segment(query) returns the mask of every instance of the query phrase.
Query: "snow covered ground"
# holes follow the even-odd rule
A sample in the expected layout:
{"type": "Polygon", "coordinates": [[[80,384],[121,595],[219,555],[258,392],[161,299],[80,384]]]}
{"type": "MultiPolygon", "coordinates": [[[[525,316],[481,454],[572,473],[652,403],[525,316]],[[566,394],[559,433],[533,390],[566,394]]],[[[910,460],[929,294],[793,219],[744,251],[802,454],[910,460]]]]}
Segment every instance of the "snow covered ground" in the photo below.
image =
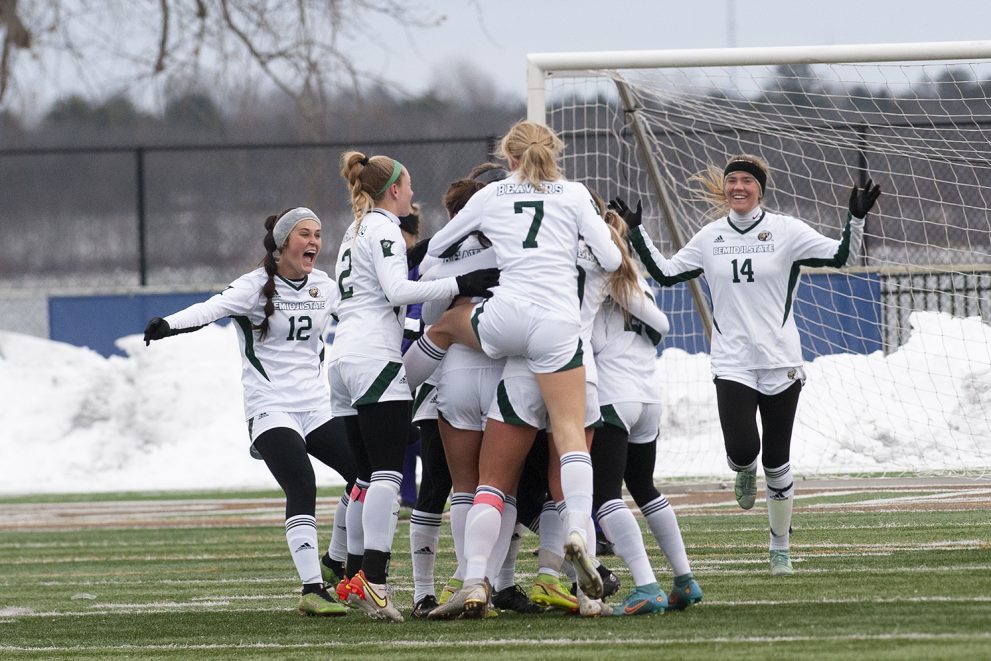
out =
{"type": "MultiPolygon", "coordinates": [[[[250,458],[241,399],[240,364],[233,328],[214,325],[194,333],[177,336],[146,347],[138,335],[121,338],[117,343],[127,356],[105,358],[87,349],[4,331],[0,336],[0,493],[76,492],[278,487],[262,462],[250,458]]],[[[920,471],[991,472],[991,329],[976,318],[960,319],[938,313],[919,313],[912,316],[913,334],[907,343],[892,354],[837,355],[818,358],[807,366],[808,381],[801,400],[791,461],[797,474],[808,475],[870,471],[896,473],[920,471]]],[[[657,361],[665,400],[656,478],[691,476],[728,478],[707,357],[669,348],[657,361]]],[[[318,482],[329,485],[340,482],[335,472],[317,463],[318,482]]]]}

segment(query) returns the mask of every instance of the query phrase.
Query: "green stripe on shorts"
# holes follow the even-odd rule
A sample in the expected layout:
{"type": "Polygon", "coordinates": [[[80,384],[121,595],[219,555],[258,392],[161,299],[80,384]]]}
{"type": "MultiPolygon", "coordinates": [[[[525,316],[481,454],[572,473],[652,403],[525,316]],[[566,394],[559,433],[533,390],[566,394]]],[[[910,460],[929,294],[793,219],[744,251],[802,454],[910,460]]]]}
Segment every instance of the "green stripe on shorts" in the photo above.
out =
{"type": "Polygon", "coordinates": [[[576,352],[570,361],[559,369],[555,370],[555,372],[563,372],[580,367],[583,363],[583,351],[581,338],[579,338],[576,352]]]}
{"type": "Polygon", "coordinates": [[[608,424],[623,430],[624,431],[628,431],[625,425],[615,409],[613,405],[606,405],[600,407],[601,420],[604,424],[608,424]]]}
{"type": "Polygon", "coordinates": [[[435,385],[428,383],[423,383],[418,390],[417,394],[413,403],[412,410],[415,413],[423,403],[435,389],[435,385]]]}
{"type": "Polygon", "coordinates": [[[500,380],[497,390],[497,403],[500,412],[503,418],[503,422],[517,426],[524,426],[528,427],[531,426],[520,418],[513,408],[506,390],[504,381],[500,380]]]}
{"type": "Polygon", "coordinates": [[[401,362],[389,362],[376,378],[371,386],[354,404],[354,406],[366,405],[378,402],[381,397],[395,378],[403,366],[401,362]]]}

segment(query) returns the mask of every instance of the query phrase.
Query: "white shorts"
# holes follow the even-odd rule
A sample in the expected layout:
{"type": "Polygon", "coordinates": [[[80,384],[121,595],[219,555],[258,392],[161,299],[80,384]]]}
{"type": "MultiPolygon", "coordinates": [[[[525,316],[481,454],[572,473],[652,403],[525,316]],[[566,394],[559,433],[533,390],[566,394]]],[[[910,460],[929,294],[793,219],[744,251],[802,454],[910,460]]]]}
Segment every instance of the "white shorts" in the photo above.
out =
{"type": "Polygon", "coordinates": [[[437,420],[437,404],[438,400],[437,383],[432,376],[418,388],[413,399],[412,412],[412,422],[417,422],[427,420],[437,420]]]}
{"type": "Polygon", "coordinates": [[[503,361],[492,361],[492,365],[488,367],[445,368],[438,386],[437,410],[452,427],[463,430],[480,431],[484,430],[484,422],[495,398],[497,388],[503,373],[503,361]]]}
{"type": "Polygon", "coordinates": [[[352,416],[357,414],[356,406],[380,402],[390,401],[413,400],[408,384],[403,363],[399,361],[374,360],[358,357],[342,357],[329,365],[329,377],[331,392],[331,410],[333,417],[352,416]]]}
{"type": "Polygon", "coordinates": [[[313,431],[332,419],[331,410],[324,409],[317,411],[287,412],[278,411],[258,413],[247,421],[251,444],[250,449],[251,456],[257,459],[262,458],[254,446],[254,442],[262,433],[275,428],[287,428],[297,432],[304,439],[313,431]]]}
{"type": "Polygon", "coordinates": [[[803,366],[766,369],[725,369],[718,373],[713,372],[714,378],[726,379],[740,383],[768,396],[779,394],[798,381],[804,385],[806,378],[803,366]]]}
{"type": "Polygon", "coordinates": [[[619,402],[601,406],[602,421],[606,424],[611,424],[628,432],[628,442],[634,444],[643,444],[652,442],[657,438],[661,419],[661,405],[657,403],[619,402]]]}
{"type": "MultiPolygon", "coordinates": [[[[503,378],[499,383],[496,390],[496,397],[488,413],[488,417],[513,425],[534,427],[538,429],[547,429],[548,433],[552,433],[546,409],[535,377],[518,375],[503,378]]],[[[601,419],[599,409],[596,384],[586,383],[585,428],[599,426],[601,419]]]]}
{"type": "Polygon", "coordinates": [[[496,296],[475,306],[471,316],[471,323],[485,354],[492,358],[515,356],[525,356],[530,371],[536,373],[550,373],[575,368],[582,364],[582,351],[579,320],[563,317],[520,300],[506,296],[496,296]]]}

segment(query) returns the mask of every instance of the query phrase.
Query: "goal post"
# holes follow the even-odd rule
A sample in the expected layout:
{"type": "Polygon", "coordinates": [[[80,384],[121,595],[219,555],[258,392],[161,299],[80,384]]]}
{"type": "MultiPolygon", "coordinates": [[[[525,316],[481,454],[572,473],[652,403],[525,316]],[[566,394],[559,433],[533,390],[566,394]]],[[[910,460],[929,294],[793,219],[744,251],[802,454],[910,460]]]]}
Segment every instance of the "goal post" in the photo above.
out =
{"type": "MultiPolygon", "coordinates": [[[[809,375],[796,423],[792,463],[801,475],[856,472],[988,474],[991,468],[991,219],[991,41],[935,43],[529,54],[527,118],[549,124],[565,140],[564,171],[604,196],[644,201],[644,223],[661,251],[670,256],[711,217],[690,177],[736,153],[759,153],[772,167],[765,208],[803,219],[825,235],[839,237],[851,185],[872,178],[884,193],[868,219],[859,266],[840,270],[806,270],[798,287],[794,311],[809,375]]],[[[656,292],[673,325],[659,362],[665,409],[659,445],[658,474],[696,476],[725,474],[725,460],[707,359],[710,310],[704,280],[656,292]]]]}

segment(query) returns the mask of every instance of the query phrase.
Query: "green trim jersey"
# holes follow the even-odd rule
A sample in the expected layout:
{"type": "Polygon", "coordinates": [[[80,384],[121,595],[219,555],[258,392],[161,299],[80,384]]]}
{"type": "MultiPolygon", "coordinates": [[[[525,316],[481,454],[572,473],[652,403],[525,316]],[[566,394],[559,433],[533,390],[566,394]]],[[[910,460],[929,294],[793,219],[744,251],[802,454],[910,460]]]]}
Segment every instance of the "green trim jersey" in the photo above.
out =
{"type": "Polygon", "coordinates": [[[861,245],[864,223],[862,219],[849,218],[838,241],[824,236],[799,219],[766,212],[758,208],[747,218],[723,217],[704,226],[669,261],[656,249],[642,226],[631,232],[633,245],[651,276],[662,286],[669,286],[704,274],[710,291],[713,320],[711,363],[713,373],[717,375],[724,369],[769,369],[800,366],[803,362],[799,336],[792,308],[802,266],[841,267],[855,262],[861,245]]]}
{"type": "Polygon", "coordinates": [[[620,251],[613,243],[607,226],[597,212],[589,190],[581,183],[564,180],[546,181],[538,188],[514,175],[507,179],[491,183],[473,195],[462,210],[430,239],[428,254],[441,258],[455,249],[470,232],[480,229],[491,243],[500,272],[500,284],[493,292],[495,298],[510,296],[546,310],[552,310],[566,318],[578,321],[578,274],[575,263],[580,234],[604,270],[611,272],[620,266],[620,251]]]}
{"type": "Polygon", "coordinates": [[[262,339],[254,328],[264,320],[265,298],[261,291],[268,277],[263,267],[239,277],[222,292],[164,318],[174,330],[195,328],[230,316],[237,330],[242,360],[242,384],[244,392],[245,418],[249,419],[262,412],[297,412],[326,409],[329,405],[329,388],[321,370],[325,347],[324,337],[329,323],[335,285],[326,272],[315,269],[302,281],[290,281],[276,274],[275,279],[276,290],[272,298],[275,309],[269,319],[268,333],[262,339]]]}
{"type": "MultiPolygon", "coordinates": [[[[607,298],[595,318],[591,344],[599,374],[598,391],[600,407],[623,402],[660,403],[660,387],[656,372],[657,362],[655,345],[661,334],[634,316],[625,314],[622,308],[611,298],[607,298]]],[[[644,281],[644,301],[650,300],[649,307],[656,310],[644,281]]]]}
{"type": "Polygon", "coordinates": [[[344,235],[336,263],[336,283],[339,300],[335,310],[339,320],[331,350],[331,362],[343,356],[356,356],[379,360],[400,361],[406,305],[441,298],[451,298],[459,293],[456,278],[450,277],[429,282],[408,280],[406,248],[397,217],[389,211],[375,208],[359,221],[353,222],[344,235]]]}

